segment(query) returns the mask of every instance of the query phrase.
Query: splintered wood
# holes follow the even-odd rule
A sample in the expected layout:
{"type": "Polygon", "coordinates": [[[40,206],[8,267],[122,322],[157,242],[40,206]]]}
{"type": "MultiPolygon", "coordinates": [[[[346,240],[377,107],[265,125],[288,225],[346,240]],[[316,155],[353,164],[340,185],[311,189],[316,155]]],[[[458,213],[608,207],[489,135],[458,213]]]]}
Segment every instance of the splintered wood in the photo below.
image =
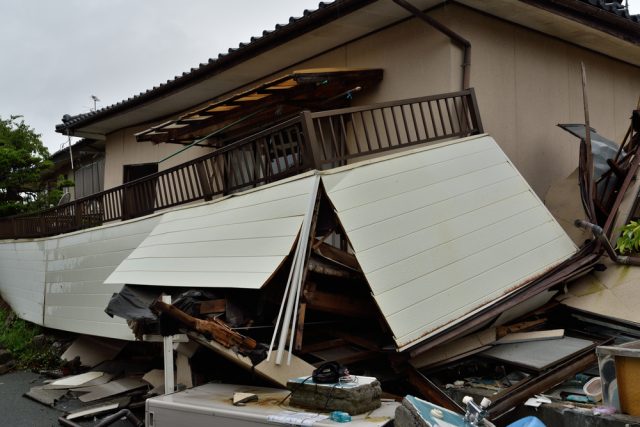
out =
{"type": "Polygon", "coordinates": [[[169,304],[156,300],[151,306],[152,309],[169,316],[172,318],[198,332],[209,335],[217,342],[228,348],[235,346],[248,350],[252,350],[256,348],[257,344],[255,340],[249,337],[244,336],[234,331],[223,322],[217,319],[207,320],[198,319],[185,313],[179,309],[169,304]]]}

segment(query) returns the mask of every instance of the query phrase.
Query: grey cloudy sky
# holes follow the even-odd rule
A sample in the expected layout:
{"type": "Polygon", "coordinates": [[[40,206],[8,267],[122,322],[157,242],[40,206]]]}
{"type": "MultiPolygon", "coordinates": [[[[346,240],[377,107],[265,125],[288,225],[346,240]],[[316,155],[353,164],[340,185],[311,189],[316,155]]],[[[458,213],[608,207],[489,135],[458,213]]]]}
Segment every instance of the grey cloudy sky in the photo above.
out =
{"type": "MultiPolygon", "coordinates": [[[[320,0],[92,0],[0,0],[1,23],[0,28],[0,117],[19,114],[39,133],[51,152],[58,150],[66,138],[53,131],[64,113],[75,114],[89,111],[93,104],[89,95],[97,95],[101,101],[98,106],[107,106],[157,85],[242,42],[248,41],[251,36],[260,35],[264,29],[272,29],[276,23],[286,23],[290,16],[300,16],[305,8],[314,10],[320,0]]],[[[629,0],[633,13],[640,13],[640,0],[629,0]]]]}

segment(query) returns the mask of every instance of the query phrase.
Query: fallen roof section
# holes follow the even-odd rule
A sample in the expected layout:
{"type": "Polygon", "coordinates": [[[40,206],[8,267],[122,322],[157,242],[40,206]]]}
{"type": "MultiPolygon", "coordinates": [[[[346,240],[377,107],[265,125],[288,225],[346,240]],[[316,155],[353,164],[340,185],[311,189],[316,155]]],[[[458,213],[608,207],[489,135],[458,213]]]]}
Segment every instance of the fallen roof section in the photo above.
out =
{"type": "Polygon", "coordinates": [[[394,334],[397,346],[402,350],[414,345],[443,329],[459,323],[476,311],[496,303],[503,297],[514,292],[575,254],[576,247],[490,136],[480,136],[432,146],[370,162],[324,173],[323,182],[380,309],[394,334]]]}
{"type": "Polygon", "coordinates": [[[268,281],[289,254],[295,242],[311,198],[312,185],[316,182],[308,173],[292,179],[286,180],[251,191],[211,202],[197,207],[190,207],[165,213],[160,222],[143,242],[125,259],[107,279],[104,283],[123,283],[145,285],[189,287],[259,289],[268,281]]]}

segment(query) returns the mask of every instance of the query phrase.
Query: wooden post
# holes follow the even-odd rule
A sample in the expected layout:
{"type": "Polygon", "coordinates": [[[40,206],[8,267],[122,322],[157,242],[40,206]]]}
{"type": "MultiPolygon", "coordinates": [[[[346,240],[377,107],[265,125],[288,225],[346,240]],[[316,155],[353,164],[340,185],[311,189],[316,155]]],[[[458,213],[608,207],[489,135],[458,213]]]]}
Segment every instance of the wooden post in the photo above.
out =
{"type": "Polygon", "coordinates": [[[213,193],[212,187],[207,175],[203,162],[199,162],[195,164],[198,177],[203,192],[204,200],[208,201],[212,199],[213,193]]]}
{"type": "Polygon", "coordinates": [[[470,101],[470,113],[473,124],[477,129],[479,133],[484,133],[484,131],[482,123],[476,96],[475,91],[473,88],[468,89],[470,101]]]}
{"type": "Polygon", "coordinates": [[[74,224],[76,229],[81,229],[82,221],[81,210],[81,206],[78,200],[77,199],[74,203],[74,210],[75,224],[74,224]]]}
{"type": "Polygon", "coordinates": [[[307,159],[307,162],[311,168],[320,170],[322,163],[322,158],[318,144],[324,141],[318,142],[310,111],[306,110],[300,113],[304,139],[305,151],[305,155],[307,159]]]}

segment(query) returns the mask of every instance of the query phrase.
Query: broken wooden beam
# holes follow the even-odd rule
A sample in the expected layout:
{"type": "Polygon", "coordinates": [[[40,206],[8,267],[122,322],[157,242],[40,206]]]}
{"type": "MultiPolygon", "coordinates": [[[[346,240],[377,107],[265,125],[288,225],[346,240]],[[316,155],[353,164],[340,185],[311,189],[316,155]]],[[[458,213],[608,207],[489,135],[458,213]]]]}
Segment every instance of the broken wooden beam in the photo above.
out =
{"type": "Polygon", "coordinates": [[[360,267],[354,254],[347,252],[330,245],[323,242],[318,245],[317,248],[314,244],[313,252],[320,256],[324,258],[351,269],[359,272],[361,271],[360,267]]]}
{"type": "Polygon", "coordinates": [[[226,299],[216,299],[214,300],[204,301],[199,304],[199,313],[201,314],[224,313],[226,310],[226,299]]]}
{"type": "Polygon", "coordinates": [[[320,291],[310,291],[305,289],[304,294],[308,309],[326,312],[351,317],[361,318],[366,317],[371,317],[376,312],[373,304],[364,301],[358,297],[320,291]]]}
{"type": "Polygon", "coordinates": [[[234,331],[227,325],[219,319],[205,320],[199,319],[191,316],[172,305],[157,300],[152,303],[150,308],[160,313],[167,315],[181,323],[198,332],[211,336],[214,340],[227,348],[237,346],[244,350],[251,350],[255,349],[257,345],[256,341],[249,337],[244,336],[234,331]]]}

